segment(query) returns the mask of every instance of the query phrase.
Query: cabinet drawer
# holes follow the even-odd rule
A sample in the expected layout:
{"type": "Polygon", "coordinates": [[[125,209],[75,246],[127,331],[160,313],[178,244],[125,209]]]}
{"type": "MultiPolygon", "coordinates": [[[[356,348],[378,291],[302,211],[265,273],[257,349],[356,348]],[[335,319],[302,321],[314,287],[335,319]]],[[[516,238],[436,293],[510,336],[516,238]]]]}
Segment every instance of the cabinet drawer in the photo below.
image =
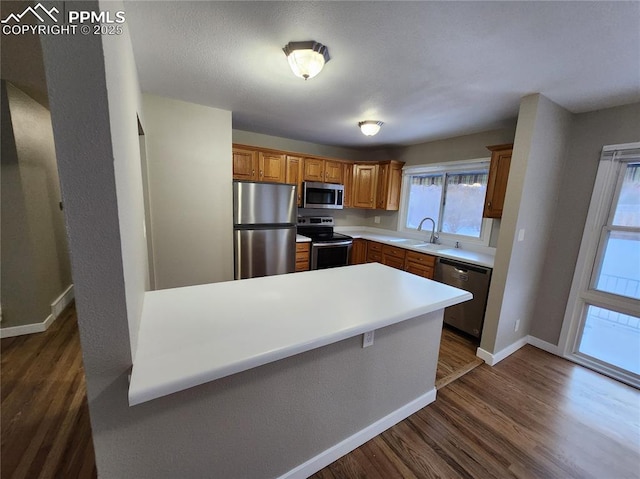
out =
{"type": "Polygon", "coordinates": [[[428,279],[433,279],[434,275],[434,268],[421,263],[416,263],[407,261],[405,264],[404,270],[410,273],[427,278],[428,279]]]}
{"type": "Polygon", "coordinates": [[[301,243],[296,243],[296,253],[299,253],[304,252],[309,253],[310,249],[310,243],[308,242],[303,242],[301,243]]]}
{"type": "Polygon", "coordinates": [[[404,270],[404,260],[403,258],[399,258],[392,256],[383,256],[383,264],[400,270],[404,270]]]}
{"type": "Polygon", "coordinates": [[[369,241],[368,244],[368,251],[372,251],[376,253],[382,253],[382,249],[383,245],[380,243],[372,241],[369,241]]]}
{"type": "Polygon", "coordinates": [[[384,256],[391,256],[400,259],[404,260],[406,252],[406,250],[392,246],[386,245],[385,244],[382,248],[382,252],[384,256]]]}
{"type": "Polygon", "coordinates": [[[295,270],[296,272],[307,271],[309,270],[309,262],[307,258],[307,261],[296,261],[295,268],[295,270]]]}
{"type": "Polygon", "coordinates": [[[367,256],[367,262],[372,263],[370,262],[375,262],[382,263],[382,254],[378,252],[376,252],[369,250],[367,256]]]}
{"type": "Polygon", "coordinates": [[[419,253],[412,251],[407,251],[406,259],[407,263],[411,262],[428,266],[434,269],[435,265],[436,257],[431,255],[419,253]]]}

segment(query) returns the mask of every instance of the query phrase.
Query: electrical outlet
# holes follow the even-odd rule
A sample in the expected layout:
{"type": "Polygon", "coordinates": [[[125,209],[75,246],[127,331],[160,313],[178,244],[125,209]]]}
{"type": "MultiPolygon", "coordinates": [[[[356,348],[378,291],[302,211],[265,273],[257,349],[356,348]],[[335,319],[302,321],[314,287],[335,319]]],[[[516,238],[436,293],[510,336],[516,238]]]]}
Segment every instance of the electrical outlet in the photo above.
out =
{"type": "Polygon", "coordinates": [[[374,216],[374,223],[379,224],[380,224],[381,220],[381,217],[379,216],[374,216]]]}
{"type": "Polygon", "coordinates": [[[364,348],[373,345],[374,341],[374,331],[370,331],[363,334],[363,342],[362,347],[364,348]]]}
{"type": "Polygon", "coordinates": [[[520,319],[516,320],[514,327],[514,332],[517,332],[519,330],[520,324],[520,319]]]}

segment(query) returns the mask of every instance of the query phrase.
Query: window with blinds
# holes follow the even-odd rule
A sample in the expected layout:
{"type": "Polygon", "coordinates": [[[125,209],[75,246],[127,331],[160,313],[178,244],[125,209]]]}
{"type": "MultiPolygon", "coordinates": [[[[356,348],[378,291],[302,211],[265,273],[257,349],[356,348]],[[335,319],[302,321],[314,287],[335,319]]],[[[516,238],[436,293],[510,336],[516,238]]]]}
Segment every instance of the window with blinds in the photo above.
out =
{"type": "Polygon", "coordinates": [[[483,228],[483,207],[487,186],[489,163],[485,160],[447,164],[436,166],[414,167],[405,172],[405,183],[407,187],[404,189],[406,209],[404,216],[404,230],[417,230],[420,223],[425,217],[433,218],[438,233],[447,234],[477,239],[482,238],[483,228]]]}

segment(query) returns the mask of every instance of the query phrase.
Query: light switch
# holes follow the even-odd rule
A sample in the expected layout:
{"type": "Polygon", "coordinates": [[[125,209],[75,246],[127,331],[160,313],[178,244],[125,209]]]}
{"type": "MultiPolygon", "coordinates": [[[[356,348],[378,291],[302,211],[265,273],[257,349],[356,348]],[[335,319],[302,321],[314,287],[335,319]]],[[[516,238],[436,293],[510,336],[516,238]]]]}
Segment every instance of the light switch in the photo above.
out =
{"type": "Polygon", "coordinates": [[[518,242],[520,242],[524,240],[525,234],[525,229],[520,229],[518,233],[518,242]]]}

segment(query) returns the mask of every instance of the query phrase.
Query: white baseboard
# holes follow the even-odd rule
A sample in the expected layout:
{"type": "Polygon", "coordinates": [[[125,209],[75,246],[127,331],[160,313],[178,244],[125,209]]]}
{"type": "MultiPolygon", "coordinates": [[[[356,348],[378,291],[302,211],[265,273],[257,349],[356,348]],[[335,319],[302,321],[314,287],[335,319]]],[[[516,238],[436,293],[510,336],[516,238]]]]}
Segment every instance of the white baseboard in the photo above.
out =
{"type": "Polygon", "coordinates": [[[347,454],[384,431],[418,411],[436,400],[436,389],[434,388],[425,394],[377,421],[344,440],[338,443],[302,464],[282,475],[279,479],[304,479],[319,471],[341,457],[347,454]]]}
{"type": "Polygon", "coordinates": [[[477,349],[476,356],[484,360],[489,366],[493,366],[499,362],[512,354],[527,344],[528,344],[528,336],[520,339],[505,348],[501,350],[496,353],[490,353],[487,351],[480,348],[477,349]]]}
{"type": "Polygon", "coordinates": [[[51,304],[52,317],[57,318],[62,312],[71,302],[74,298],[74,291],[73,284],[72,284],[51,304]]]}
{"type": "Polygon", "coordinates": [[[70,285],[51,305],[51,309],[52,313],[42,322],[28,324],[19,326],[0,328],[0,339],[42,332],[46,331],[59,315],[74,298],[73,285],[70,285]]]}
{"type": "Polygon", "coordinates": [[[542,340],[536,337],[529,335],[527,338],[527,342],[533,346],[555,355],[562,356],[559,346],[553,344],[542,340]]]}

